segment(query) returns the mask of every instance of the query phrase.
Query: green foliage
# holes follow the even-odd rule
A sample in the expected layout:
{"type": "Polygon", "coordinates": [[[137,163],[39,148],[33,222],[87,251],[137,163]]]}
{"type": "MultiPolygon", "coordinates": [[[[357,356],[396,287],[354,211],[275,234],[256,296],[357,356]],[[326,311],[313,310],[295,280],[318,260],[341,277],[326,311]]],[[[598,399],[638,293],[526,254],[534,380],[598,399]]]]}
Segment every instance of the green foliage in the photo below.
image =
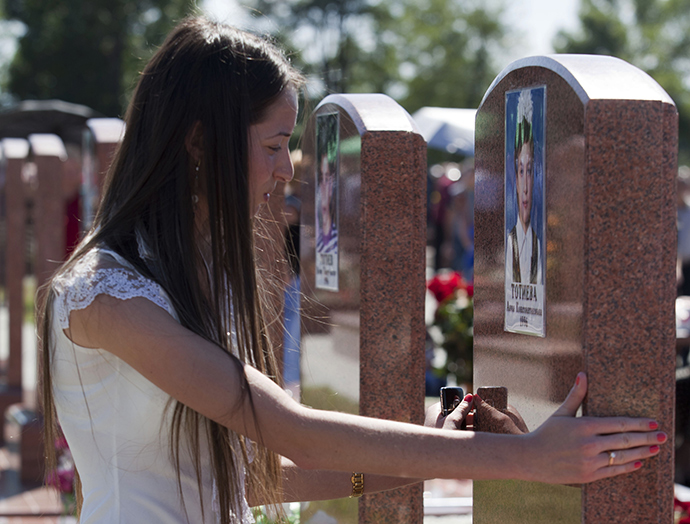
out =
{"type": "Polygon", "coordinates": [[[443,375],[451,373],[455,375],[460,383],[472,383],[473,379],[473,299],[463,292],[451,296],[440,304],[437,309],[434,322],[440,329],[443,336],[442,348],[447,352],[447,359],[443,375]]]}
{"type": "Polygon", "coordinates": [[[499,21],[503,7],[492,0],[380,0],[376,1],[354,0],[337,1],[333,0],[254,0],[257,12],[273,21],[281,30],[277,37],[292,49],[304,49],[303,53],[295,54],[296,63],[308,74],[319,79],[323,84],[325,92],[380,92],[389,94],[411,112],[425,105],[459,107],[476,107],[497,72],[491,59],[502,47],[506,29],[499,21]]]}
{"type": "Polygon", "coordinates": [[[623,59],[627,59],[628,41],[628,32],[626,26],[619,18],[616,11],[616,0],[600,2],[601,6],[596,6],[592,0],[583,0],[580,12],[580,20],[582,27],[580,34],[569,34],[561,31],[557,36],[555,47],[557,51],[578,54],[595,54],[615,56],[623,59]]]}
{"type": "Polygon", "coordinates": [[[394,45],[401,71],[400,81],[406,89],[406,94],[399,99],[402,105],[412,112],[423,106],[456,107],[476,108],[498,71],[494,66],[491,59],[502,47],[502,42],[506,29],[500,22],[500,9],[492,6],[492,2],[433,0],[407,0],[399,4],[400,15],[392,18],[388,31],[396,31],[397,40],[394,45]]]}
{"type": "Polygon", "coordinates": [[[47,2],[40,0],[5,0],[2,8],[8,18],[21,21],[26,27],[26,33],[20,38],[18,50],[10,66],[8,87],[10,92],[22,99],[45,99],[56,98],[89,106],[108,116],[120,116],[126,103],[126,94],[134,85],[138,71],[150,56],[154,45],[159,45],[173,25],[193,9],[191,0],[54,0],[47,2]]]}
{"type": "Polygon", "coordinates": [[[254,0],[255,15],[269,17],[280,30],[276,36],[291,49],[307,49],[306,53],[296,55],[298,65],[307,74],[316,75],[323,81],[327,92],[344,92],[349,90],[354,67],[358,61],[364,58],[361,43],[357,38],[357,33],[363,25],[369,24],[378,9],[365,0],[254,0]],[[304,56],[316,50],[320,50],[312,56],[304,56]]]}
{"type": "Polygon", "coordinates": [[[321,387],[306,387],[302,389],[301,396],[301,403],[314,409],[334,411],[355,414],[359,413],[359,404],[341,395],[327,387],[321,387]]]}
{"type": "Polygon", "coordinates": [[[35,276],[26,276],[23,281],[23,295],[24,313],[23,318],[25,323],[33,323],[35,319],[35,306],[36,284],[35,276]]]}
{"type": "Polygon", "coordinates": [[[300,514],[299,503],[287,504],[283,506],[289,506],[284,508],[286,512],[285,517],[271,517],[265,507],[259,507],[252,510],[255,521],[256,524],[300,524],[301,520],[300,514]]]}
{"type": "Polygon", "coordinates": [[[581,29],[576,33],[559,32],[555,40],[555,50],[562,53],[601,54],[615,56],[629,62],[650,74],[668,93],[675,100],[679,113],[679,162],[690,163],[690,93],[688,86],[690,71],[690,0],[582,0],[580,15],[581,29]]]}
{"type": "Polygon", "coordinates": [[[331,500],[312,502],[302,511],[302,520],[307,523],[316,515],[320,512],[333,518],[340,524],[356,524],[359,522],[358,515],[358,499],[341,498],[331,500]]]}

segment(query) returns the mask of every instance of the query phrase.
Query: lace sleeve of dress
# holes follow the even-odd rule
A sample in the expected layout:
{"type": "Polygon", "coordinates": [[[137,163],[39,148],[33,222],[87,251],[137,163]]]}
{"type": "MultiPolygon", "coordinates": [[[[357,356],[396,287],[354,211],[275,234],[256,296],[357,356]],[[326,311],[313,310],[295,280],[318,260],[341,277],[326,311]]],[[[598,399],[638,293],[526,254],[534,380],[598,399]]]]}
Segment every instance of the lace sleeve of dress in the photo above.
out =
{"type": "Polygon", "coordinates": [[[72,311],[84,309],[89,306],[98,295],[105,294],[121,300],[140,297],[145,298],[167,311],[172,317],[177,318],[169,298],[160,286],[152,280],[145,278],[121,259],[116,259],[109,251],[96,250],[88,254],[73,267],[55,279],[52,284],[56,294],[54,309],[56,318],[62,330],[69,327],[69,316],[72,311]]]}

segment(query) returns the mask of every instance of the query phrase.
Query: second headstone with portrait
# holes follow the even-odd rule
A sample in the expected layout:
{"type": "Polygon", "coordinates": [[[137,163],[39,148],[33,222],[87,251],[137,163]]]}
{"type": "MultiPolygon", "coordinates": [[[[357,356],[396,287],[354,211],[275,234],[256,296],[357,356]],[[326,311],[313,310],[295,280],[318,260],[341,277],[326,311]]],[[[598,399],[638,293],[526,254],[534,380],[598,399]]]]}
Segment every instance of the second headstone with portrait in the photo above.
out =
{"type": "MultiPolygon", "coordinates": [[[[302,226],[301,247],[303,328],[301,350],[301,399],[307,405],[421,424],[424,416],[424,387],[425,197],[426,145],[412,120],[404,109],[385,95],[330,95],[318,105],[306,126],[302,162],[302,226]]],[[[304,504],[301,517],[306,521],[318,514],[322,520],[341,524],[390,522],[416,524],[424,518],[421,484],[358,499],[343,499],[304,504]]]]}

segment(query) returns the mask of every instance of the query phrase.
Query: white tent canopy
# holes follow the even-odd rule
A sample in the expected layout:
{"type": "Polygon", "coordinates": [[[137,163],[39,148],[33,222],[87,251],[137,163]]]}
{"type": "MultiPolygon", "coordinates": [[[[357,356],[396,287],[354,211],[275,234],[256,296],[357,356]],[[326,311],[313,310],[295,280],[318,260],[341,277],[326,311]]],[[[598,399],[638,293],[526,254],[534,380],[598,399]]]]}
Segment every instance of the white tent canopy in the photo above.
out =
{"type": "Polygon", "coordinates": [[[474,136],[476,109],[447,108],[439,107],[423,107],[414,113],[412,117],[426,141],[428,147],[470,156],[474,154],[474,136]]]}

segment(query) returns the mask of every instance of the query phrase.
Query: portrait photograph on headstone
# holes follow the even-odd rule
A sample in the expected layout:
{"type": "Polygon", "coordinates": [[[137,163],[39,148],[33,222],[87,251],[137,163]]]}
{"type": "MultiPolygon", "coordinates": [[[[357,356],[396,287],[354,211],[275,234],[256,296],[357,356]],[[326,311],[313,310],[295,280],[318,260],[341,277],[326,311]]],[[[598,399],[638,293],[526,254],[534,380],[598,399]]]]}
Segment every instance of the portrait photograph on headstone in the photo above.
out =
{"type": "Polygon", "coordinates": [[[505,331],[545,337],[544,301],[545,223],[544,160],[545,156],[544,123],[546,96],[546,85],[506,92],[505,173],[505,241],[506,253],[505,276],[505,331]]]}
{"type": "Polygon", "coordinates": [[[316,193],[316,288],[325,290],[338,291],[338,192],[339,156],[339,113],[326,113],[318,116],[316,127],[317,161],[316,184],[317,188],[316,193]]]}

